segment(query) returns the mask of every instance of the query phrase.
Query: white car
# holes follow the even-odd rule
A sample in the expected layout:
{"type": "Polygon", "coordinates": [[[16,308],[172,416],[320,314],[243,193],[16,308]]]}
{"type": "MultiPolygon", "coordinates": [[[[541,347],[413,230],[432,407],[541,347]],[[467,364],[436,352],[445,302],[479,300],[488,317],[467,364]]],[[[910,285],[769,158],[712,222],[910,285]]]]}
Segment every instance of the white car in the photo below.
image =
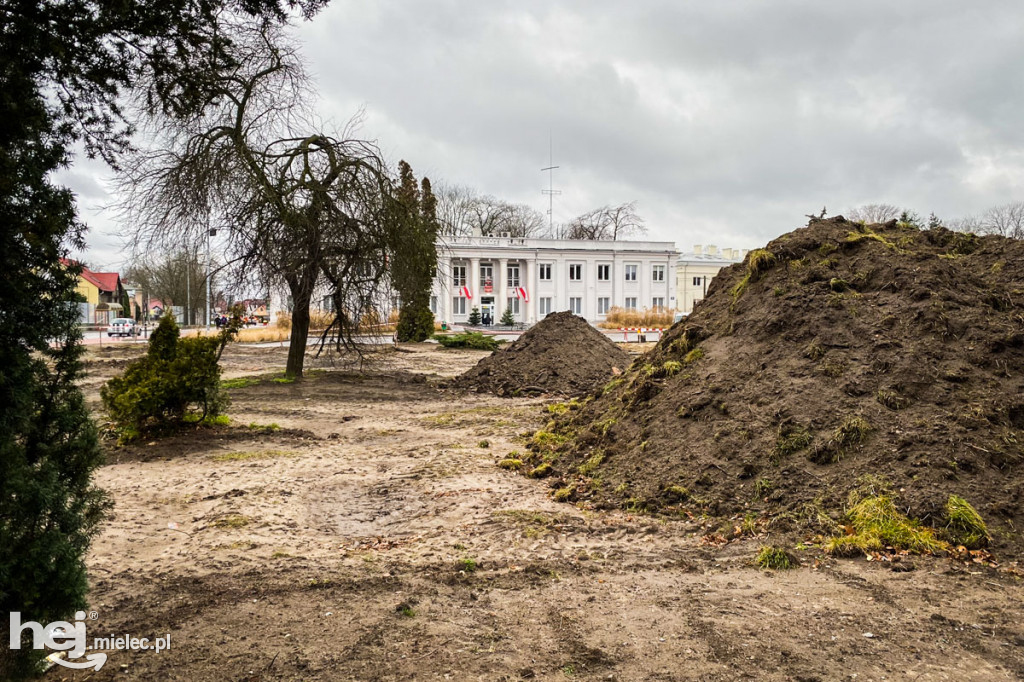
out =
{"type": "Polygon", "coordinates": [[[138,329],[135,321],[131,318],[117,318],[112,320],[107,329],[107,333],[108,337],[119,336],[134,336],[138,334],[138,329]]]}

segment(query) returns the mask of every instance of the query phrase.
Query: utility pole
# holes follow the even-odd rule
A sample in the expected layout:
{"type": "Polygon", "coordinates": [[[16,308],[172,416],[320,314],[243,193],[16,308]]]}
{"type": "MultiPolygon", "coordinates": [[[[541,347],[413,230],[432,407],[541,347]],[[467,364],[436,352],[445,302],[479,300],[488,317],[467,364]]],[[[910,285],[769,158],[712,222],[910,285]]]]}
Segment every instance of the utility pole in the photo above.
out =
{"type": "Polygon", "coordinates": [[[542,194],[548,195],[549,199],[549,208],[547,212],[549,217],[549,233],[554,237],[553,228],[553,197],[562,193],[553,189],[553,171],[560,167],[553,164],[553,146],[551,134],[549,130],[549,166],[540,170],[543,172],[549,172],[549,188],[546,190],[542,190],[542,194]]]}
{"type": "Polygon", "coordinates": [[[216,229],[209,228],[207,238],[207,265],[206,288],[206,327],[209,328],[211,324],[212,312],[211,290],[212,284],[212,258],[210,245],[212,237],[216,235],[216,229]]]}

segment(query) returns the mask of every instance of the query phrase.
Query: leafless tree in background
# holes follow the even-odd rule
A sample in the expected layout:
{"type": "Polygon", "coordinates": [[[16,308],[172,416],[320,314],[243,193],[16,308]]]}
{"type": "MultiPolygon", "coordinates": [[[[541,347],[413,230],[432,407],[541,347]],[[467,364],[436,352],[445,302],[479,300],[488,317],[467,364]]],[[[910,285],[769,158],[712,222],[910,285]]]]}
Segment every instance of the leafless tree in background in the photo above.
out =
{"type": "Polygon", "coordinates": [[[437,218],[441,228],[441,234],[445,236],[464,236],[471,233],[470,210],[477,196],[472,188],[462,185],[453,185],[442,182],[435,184],[434,193],[437,199],[437,218]]]}
{"type": "Polygon", "coordinates": [[[988,209],[980,217],[980,232],[987,234],[995,234],[1016,239],[1024,238],[1024,202],[1012,202],[988,209]]]}
{"type": "Polygon", "coordinates": [[[863,222],[867,224],[884,223],[898,218],[904,210],[899,207],[889,204],[867,204],[850,209],[846,217],[850,220],[863,222]]]}
{"type": "MultiPolygon", "coordinates": [[[[199,249],[185,245],[171,251],[165,252],[158,256],[137,257],[126,269],[124,279],[140,286],[151,299],[159,299],[164,306],[180,306],[185,310],[185,324],[192,324],[196,319],[196,312],[204,309],[207,304],[207,275],[208,265],[205,254],[199,249]]],[[[224,292],[217,292],[218,278],[214,276],[211,288],[215,302],[224,292]]]]}
{"type": "Polygon", "coordinates": [[[581,240],[617,240],[646,233],[646,229],[643,218],[636,212],[636,201],[613,206],[605,206],[576,217],[563,228],[562,236],[566,239],[581,240]]]}
{"type": "Polygon", "coordinates": [[[977,234],[983,232],[984,225],[982,219],[974,214],[946,221],[944,221],[944,226],[950,229],[962,232],[968,232],[977,234]]]}
{"type": "Polygon", "coordinates": [[[449,185],[441,183],[435,193],[437,200],[437,213],[442,235],[465,236],[476,233],[485,236],[495,236],[503,234],[521,238],[547,236],[547,225],[543,214],[527,205],[508,202],[491,196],[481,195],[471,188],[459,185],[449,185]]]}

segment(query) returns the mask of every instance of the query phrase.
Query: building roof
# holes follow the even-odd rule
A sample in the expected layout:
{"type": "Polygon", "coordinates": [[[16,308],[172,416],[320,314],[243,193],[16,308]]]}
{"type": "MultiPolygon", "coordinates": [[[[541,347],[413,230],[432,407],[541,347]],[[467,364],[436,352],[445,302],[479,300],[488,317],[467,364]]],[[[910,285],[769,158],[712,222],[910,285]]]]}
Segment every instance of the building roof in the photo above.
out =
{"type": "Polygon", "coordinates": [[[80,263],[66,258],[61,258],[61,262],[66,266],[77,266],[81,268],[81,277],[95,286],[101,291],[108,292],[116,292],[118,287],[119,277],[119,273],[114,272],[100,273],[92,271],[80,263]]]}
{"type": "Polygon", "coordinates": [[[578,240],[539,238],[523,238],[503,236],[445,236],[438,239],[437,248],[447,250],[457,250],[471,248],[476,248],[538,251],[543,250],[572,251],[628,252],[647,252],[676,253],[675,242],[611,240],[578,240]]]}

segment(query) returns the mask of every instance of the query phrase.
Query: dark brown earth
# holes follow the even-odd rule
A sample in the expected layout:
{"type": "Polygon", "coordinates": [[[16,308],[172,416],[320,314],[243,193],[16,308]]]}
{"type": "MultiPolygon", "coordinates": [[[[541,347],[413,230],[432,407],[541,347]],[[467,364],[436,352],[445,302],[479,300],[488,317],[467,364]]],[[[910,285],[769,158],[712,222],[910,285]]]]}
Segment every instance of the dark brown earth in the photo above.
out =
{"type": "MultiPolygon", "coordinates": [[[[750,565],[761,544],[778,542],[776,531],[763,527],[725,543],[707,541],[712,519],[658,516],[556,503],[546,480],[530,480],[494,465],[516,452],[549,417],[543,400],[449,390],[442,383],[474,365],[484,353],[413,344],[372,358],[306,359],[316,370],[297,383],[279,383],[287,349],[230,346],[222,359],[227,378],[253,377],[231,391],[230,425],[110,449],[110,459],[96,474],[115,506],[86,558],[90,585],[88,635],[172,636],[171,651],[111,651],[101,671],[52,668],[44,680],[198,682],[258,681],[553,680],[832,681],[1020,679],[1024,674],[1024,592],[1017,567],[1008,562],[997,568],[940,557],[915,558],[890,571],[891,563],[829,558],[813,547],[789,548],[802,565],[791,571],[765,572],[750,565]]],[[[91,406],[98,407],[98,387],[115,370],[103,362],[138,351],[96,354],[83,386],[91,406]]]]}
{"type": "Polygon", "coordinates": [[[839,521],[851,490],[892,492],[904,512],[938,528],[945,525],[944,506],[951,493],[967,498],[990,524],[996,553],[1009,558],[1024,552],[1024,468],[1024,242],[995,236],[979,237],[937,229],[923,231],[893,223],[865,227],[840,218],[812,222],[767,244],[768,259],[760,270],[748,260],[724,270],[714,280],[705,300],[689,318],[673,327],[649,354],[635,362],[628,373],[555,428],[569,440],[553,463],[561,485],[573,488],[573,498],[603,505],[721,517],[755,515],[775,529],[808,528],[826,517],[839,521]],[[868,430],[862,443],[842,438],[858,422],[868,430]],[[754,269],[744,292],[736,290],[754,269]]]}
{"type": "Polygon", "coordinates": [[[628,354],[580,317],[566,311],[551,314],[534,326],[512,343],[486,357],[456,380],[456,386],[494,393],[500,396],[512,396],[536,394],[582,395],[607,382],[615,372],[625,369],[630,360],[628,354]]]}

